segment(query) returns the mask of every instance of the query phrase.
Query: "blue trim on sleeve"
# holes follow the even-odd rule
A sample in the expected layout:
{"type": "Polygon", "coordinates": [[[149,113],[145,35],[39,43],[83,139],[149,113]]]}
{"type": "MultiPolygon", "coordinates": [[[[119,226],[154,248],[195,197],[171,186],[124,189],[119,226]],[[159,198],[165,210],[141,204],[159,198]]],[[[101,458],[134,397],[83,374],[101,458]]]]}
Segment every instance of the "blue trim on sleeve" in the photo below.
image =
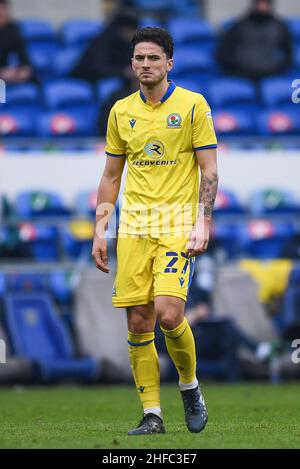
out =
{"type": "Polygon", "coordinates": [[[192,109],[191,122],[192,124],[194,120],[194,113],[196,104],[195,103],[192,109]]]}
{"type": "Polygon", "coordinates": [[[130,341],[128,341],[128,344],[132,346],[144,346],[149,344],[155,340],[153,339],[143,342],[139,343],[135,343],[130,341]]]}
{"type": "Polygon", "coordinates": [[[211,144],[213,145],[208,145],[195,148],[194,147],[194,151],[200,150],[213,148],[217,148],[217,144],[211,144]]]}
{"type": "Polygon", "coordinates": [[[106,151],[106,153],[105,151],[106,155],[114,157],[124,157],[127,155],[123,154],[113,154],[106,151]]]}

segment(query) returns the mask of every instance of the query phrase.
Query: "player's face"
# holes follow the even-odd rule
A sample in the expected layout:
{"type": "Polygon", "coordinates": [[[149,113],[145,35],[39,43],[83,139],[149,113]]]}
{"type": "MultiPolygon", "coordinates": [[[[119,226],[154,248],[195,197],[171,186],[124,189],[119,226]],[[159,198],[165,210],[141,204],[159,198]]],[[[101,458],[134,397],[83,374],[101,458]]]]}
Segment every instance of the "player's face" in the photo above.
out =
{"type": "Polygon", "coordinates": [[[165,78],[167,73],[173,68],[173,59],[168,59],[162,48],[157,44],[150,42],[142,42],[135,45],[134,54],[132,60],[132,67],[140,83],[146,86],[154,86],[159,83],[165,78]]]}

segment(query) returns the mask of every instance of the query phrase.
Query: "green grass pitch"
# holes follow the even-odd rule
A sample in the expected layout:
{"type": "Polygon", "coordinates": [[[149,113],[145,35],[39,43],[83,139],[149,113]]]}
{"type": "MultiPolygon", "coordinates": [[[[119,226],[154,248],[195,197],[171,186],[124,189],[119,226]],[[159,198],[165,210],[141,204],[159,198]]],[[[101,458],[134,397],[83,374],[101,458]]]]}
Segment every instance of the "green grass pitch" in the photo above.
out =
{"type": "Polygon", "coordinates": [[[299,406],[300,402],[299,384],[294,383],[271,386],[267,384],[241,384],[233,385],[204,383],[202,389],[206,399],[209,413],[209,420],[205,431],[199,434],[190,434],[184,424],[182,403],[177,386],[161,386],[162,405],[167,433],[153,436],[127,436],[127,431],[138,422],[141,416],[141,408],[133,386],[116,386],[21,388],[0,388],[0,409],[1,421],[0,448],[102,448],[106,449],[143,448],[181,449],[186,448],[300,448],[299,406]]]}

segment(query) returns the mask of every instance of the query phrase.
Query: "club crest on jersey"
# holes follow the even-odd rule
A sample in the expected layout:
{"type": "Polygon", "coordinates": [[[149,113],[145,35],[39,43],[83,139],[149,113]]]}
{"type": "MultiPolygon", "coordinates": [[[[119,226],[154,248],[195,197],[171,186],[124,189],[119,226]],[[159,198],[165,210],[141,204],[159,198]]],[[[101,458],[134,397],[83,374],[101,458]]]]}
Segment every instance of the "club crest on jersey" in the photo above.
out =
{"type": "Polygon", "coordinates": [[[167,118],[167,127],[170,128],[181,128],[181,125],[182,119],[180,115],[176,113],[171,113],[167,118]]]}
{"type": "Polygon", "coordinates": [[[145,151],[146,155],[156,159],[162,158],[164,154],[164,146],[162,142],[158,140],[154,140],[147,143],[144,148],[144,153],[145,151]]]}
{"type": "Polygon", "coordinates": [[[131,128],[135,128],[134,127],[136,123],[136,119],[133,118],[129,120],[129,121],[131,128]]]}

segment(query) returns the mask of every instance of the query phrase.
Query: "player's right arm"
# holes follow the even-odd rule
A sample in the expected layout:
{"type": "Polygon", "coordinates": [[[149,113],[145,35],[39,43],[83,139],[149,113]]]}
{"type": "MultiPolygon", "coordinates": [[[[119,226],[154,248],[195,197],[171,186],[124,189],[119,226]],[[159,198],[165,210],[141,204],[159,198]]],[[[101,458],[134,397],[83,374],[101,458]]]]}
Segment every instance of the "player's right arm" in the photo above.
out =
{"type": "Polygon", "coordinates": [[[113,106],[108,121],[107,141],[106,150],[107,158],[105,168],[98,188],[95,232],[92,250],[92,254],[96,267],[105,273],[109,273],[107,250],[107,242],[105,238],[105,233],[107,229],[109,220],[114,212],[117,199],[119,193],[122,175],[126,160],[125,153],[125,142],[121,140],[118,130],[115,108],[113,106]]]}
{"type": "Polygon", "coordinates": [[[92,253],[96,267],[105,273],[109,272],[107,252],[107,242],[105,238],[105,234],[108,222],[114,211],[119,192],[123,170],[125,163],[125,158],[116,158],[108,156],[103,174],[99,185],[97,199],[97,206],[95,232],[93,244],[92,253]]]}

